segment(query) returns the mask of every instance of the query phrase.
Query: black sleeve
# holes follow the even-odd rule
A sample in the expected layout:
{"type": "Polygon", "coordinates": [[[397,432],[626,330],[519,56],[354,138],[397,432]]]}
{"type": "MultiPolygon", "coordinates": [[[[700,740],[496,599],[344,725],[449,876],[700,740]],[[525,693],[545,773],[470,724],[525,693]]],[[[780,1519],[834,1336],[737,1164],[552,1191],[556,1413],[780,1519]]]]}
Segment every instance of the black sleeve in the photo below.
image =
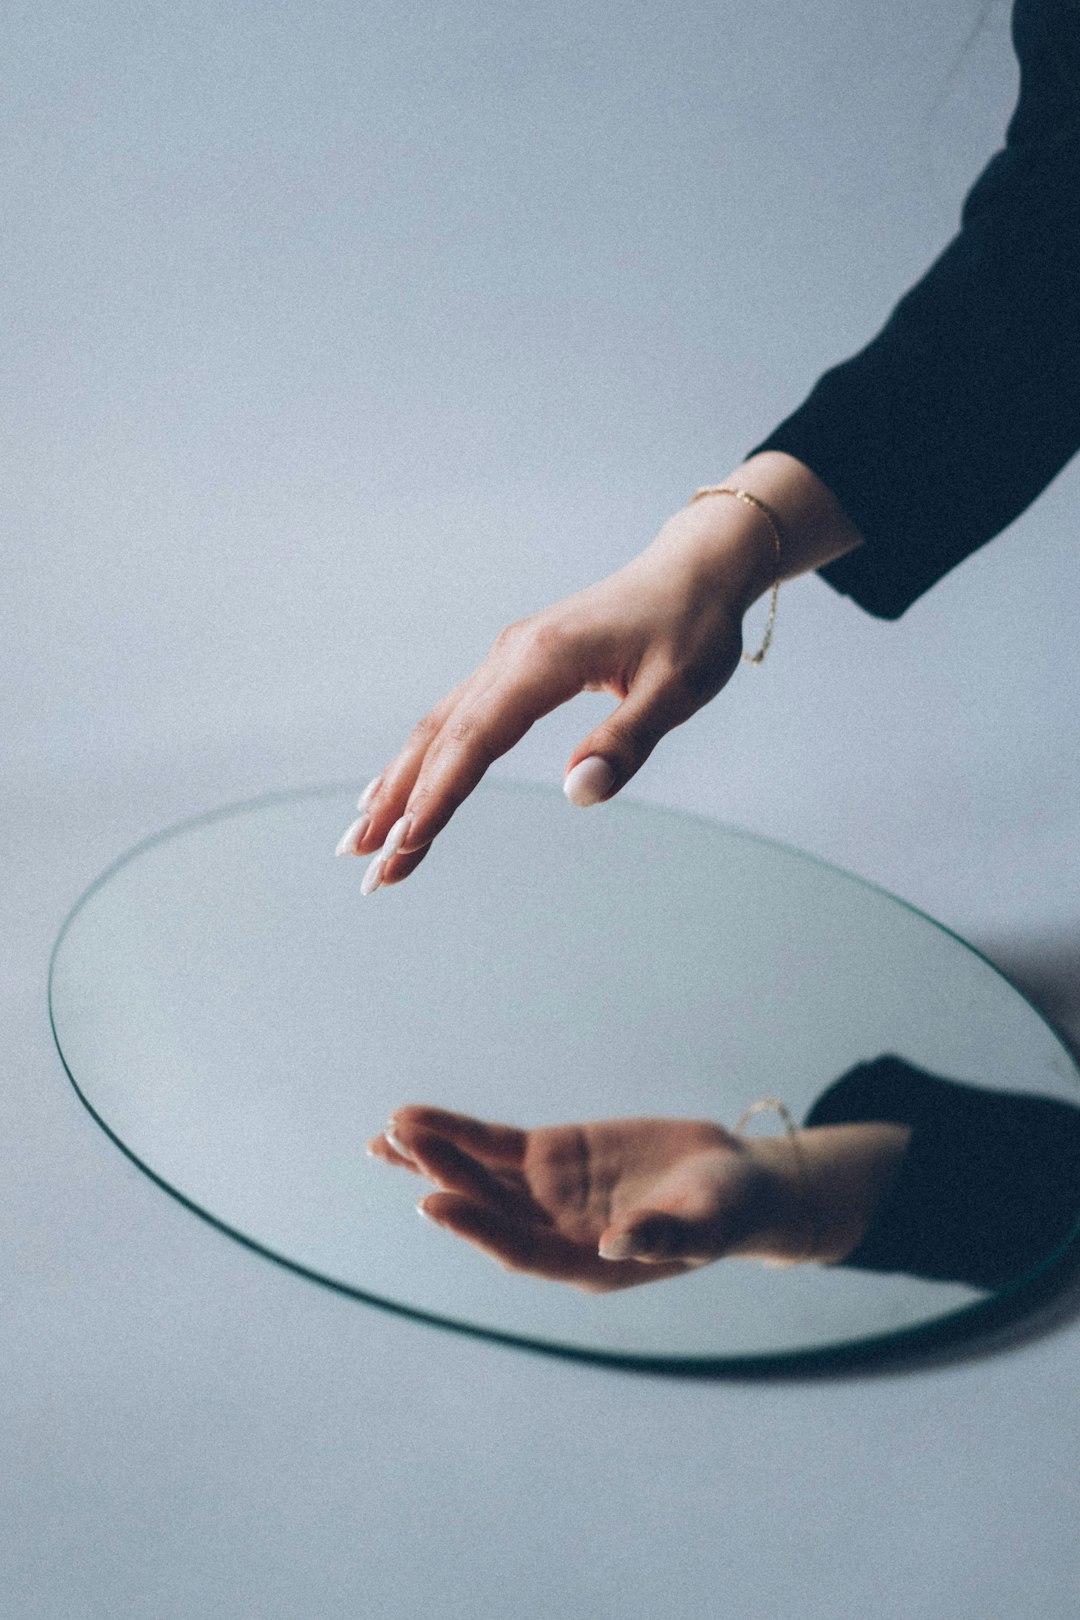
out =
{"type": "Polygon", "coordinates": [[[876,1211],[861,1244],[840,1264],[855,1269],[908,1273],[939,1280],[964,1281],[990,1290],[1027,1273],[1069,1241],[1080,1218],[1080,1109],[1058,1099],[985,1089],[929,1074],[894,1056],[884,1056],[850,1070],[819,1097],[806,1117],[806,1126],[875,1121],[909,1125],[913,1130],[895,1185],[876,1211]]]}
{"type": "Polygon", "coordinates": [[[864,538],[864,546],[819,570],[826,580],[878,617],[895,618],[957,563],[1008,525],[1029,505],[1080,447],[1080,0],[1016,0],[1011,30],[1021,69],[1020,95],[1005,140],[964,200],[961,230],[920,281],[903,297],[879,335],[857,355],[825,373],[802,406],[752,451],[783,450],[810,467],[834,494],[864,538]]]}

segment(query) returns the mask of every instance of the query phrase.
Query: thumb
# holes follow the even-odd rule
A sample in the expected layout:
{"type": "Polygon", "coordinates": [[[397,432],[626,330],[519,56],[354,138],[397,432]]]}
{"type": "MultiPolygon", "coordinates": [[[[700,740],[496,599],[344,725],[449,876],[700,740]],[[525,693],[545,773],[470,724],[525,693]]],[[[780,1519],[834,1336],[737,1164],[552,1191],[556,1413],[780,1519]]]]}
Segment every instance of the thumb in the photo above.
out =
{"type": "Polygon", "coordinates": [[[577,806],[586,807],[610,798],[640,769],[662,737],[693,712],[696,705],[679,702],[674,682],[653,680],[649,683],[639,682],[615,710],[581,742],[570,758],[563,786],[567,798],[577,806]]]}
{"type": "Polygon", "coordinates": [[[600,1235],[599,1258],[612,1261],[630,1259],[646,1262],[667,1262],[673,1260],[692,1260],[701,1261],[719,1258],[726,1248],[723,1234],[719,1231],[715,1220],[691,1220],[656,1210],[637,1211],[613,1223],[600,1235]]]}

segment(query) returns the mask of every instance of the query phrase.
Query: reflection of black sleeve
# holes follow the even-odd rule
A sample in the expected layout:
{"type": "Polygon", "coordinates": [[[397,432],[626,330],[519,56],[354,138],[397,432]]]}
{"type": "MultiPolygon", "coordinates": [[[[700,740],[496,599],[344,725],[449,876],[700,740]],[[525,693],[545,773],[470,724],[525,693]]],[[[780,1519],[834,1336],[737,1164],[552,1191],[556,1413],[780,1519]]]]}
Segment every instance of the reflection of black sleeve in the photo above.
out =
{"type": "Polygon", "coordinates": [[[825,579],[879,617],[896,618],[943,574],[1017,518],[1080,447],[1080,7],[1075,0],[1016,0],[1012,18],[1013,41],[1021,64],[1021,91],[1002,149],[994,156],[964,201],[961,230],[917,285],[903,298],[878,336],[860,353],[824,374],[807,400],[754,450],[784,450],[810,467],[832,491],[863,536],[866,544],[820,570],[825,579]]]}
{"type": "Polygon", "coordinates": [[[911,1125],[912,1135],[895,1187],[876,1213],[862,1244],[841,1264],[860,1269],[910,1273],[993,1288],[1030,1270],[1068,1237],[1080,1214],[1080,1108],[1051,1098],[986,1090],[933,1076],[889,1055],[851,1070],[823,1093],[806,1116],[806,1126],[873,1121],[911,1125]]]}

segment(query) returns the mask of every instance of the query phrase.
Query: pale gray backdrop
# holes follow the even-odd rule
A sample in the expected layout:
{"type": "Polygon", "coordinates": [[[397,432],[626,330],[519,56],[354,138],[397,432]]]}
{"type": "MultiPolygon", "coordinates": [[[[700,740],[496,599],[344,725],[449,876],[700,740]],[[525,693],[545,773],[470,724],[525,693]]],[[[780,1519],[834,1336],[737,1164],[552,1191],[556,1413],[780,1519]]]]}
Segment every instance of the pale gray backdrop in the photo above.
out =
{"type": "MultiPolygon", "coordinates": [[[[962,193],[1001,138],[1016,90],[1006,4],[763,0],[756,4],[209,3],[162,6],[11,0],[0,36],[3,299],[0,747],[3,751],[6,1086],[0,1095],[3,1222],[0,1411],[0,1610],[18,1620],[136,1617],[538,1616],[922,1617],[1076,1615],[1077,1327],[950,1370],[810,1386],[687,1386],[560,1364],[427,1331],[328,1295],[241,1250],[164,1197],[114,1150],[77,1105],[50,1045],[43,998],[48,949],[70,903],[107,860],[160,824],[261,790],[375,772],[421,712],[476,662],[501,624],[605,574],[641,547],[699,483],[717,480],[834,362],[864,341],[953,230],[962,193]]],[[[890,887],[995,953],[1076,1029],[1080,914],[1076,515],[1080,470],[1072,466],[1015,527],[890,626],[872,621],[815,579],[784,588],[773,653],[660,749],[634,784],[639,796],[714,813],[813,850],[890,887]]],[[[605,702],[590,698],[539,726],[507,766],[551,782],[605,702]]]]}

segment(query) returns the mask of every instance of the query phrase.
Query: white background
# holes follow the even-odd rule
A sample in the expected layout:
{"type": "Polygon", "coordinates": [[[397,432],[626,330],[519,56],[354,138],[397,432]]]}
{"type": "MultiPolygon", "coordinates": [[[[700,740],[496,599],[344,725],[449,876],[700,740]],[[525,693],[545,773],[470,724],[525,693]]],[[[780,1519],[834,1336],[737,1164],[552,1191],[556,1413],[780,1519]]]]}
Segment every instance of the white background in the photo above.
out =
{"type": "MultiPolygon", "coordinates": [[[[263,790],[375,773],[421,713],[480,658],[500,625],[602,576],[637,551],[700,483],[716,481],[802,397],[823,368],[861,345],[952,233],[963,192],[1001,139],[1017,88],[1004,4],[833,0],[551,5],[196,3],[162,7],[15,1],[0,46],[4,300],[0,720],[5,820],[1,1221],[0,1564],[12,1619],[99,1617],[549,1616],[997,1616],[1073,1620],[1078,1577],[1076,1327],[949,1367],[831,1382],[695,1385],[572,1366],[435,1333],[331,1296],[233,1245],[165,1197],[119,1155],[77,1105],[50,1044],[43,996],[49,947],[71,902],[110,859],[161,824],[263,790]]],[[[784,588],[774,651],[659,749],[633,786],[640,797],[717,814],[809,849],[887,886],[985,947],[1076,1029],[1080,902],[1076,526],[1080,470],[1072,465],[1019,522],[891,625],[873,621],[814,578],[784,588]]],[[[570,749],[606,706],[590,698],[543,722],[506,763],[515,773],[557,782],[570,749]]]]}

